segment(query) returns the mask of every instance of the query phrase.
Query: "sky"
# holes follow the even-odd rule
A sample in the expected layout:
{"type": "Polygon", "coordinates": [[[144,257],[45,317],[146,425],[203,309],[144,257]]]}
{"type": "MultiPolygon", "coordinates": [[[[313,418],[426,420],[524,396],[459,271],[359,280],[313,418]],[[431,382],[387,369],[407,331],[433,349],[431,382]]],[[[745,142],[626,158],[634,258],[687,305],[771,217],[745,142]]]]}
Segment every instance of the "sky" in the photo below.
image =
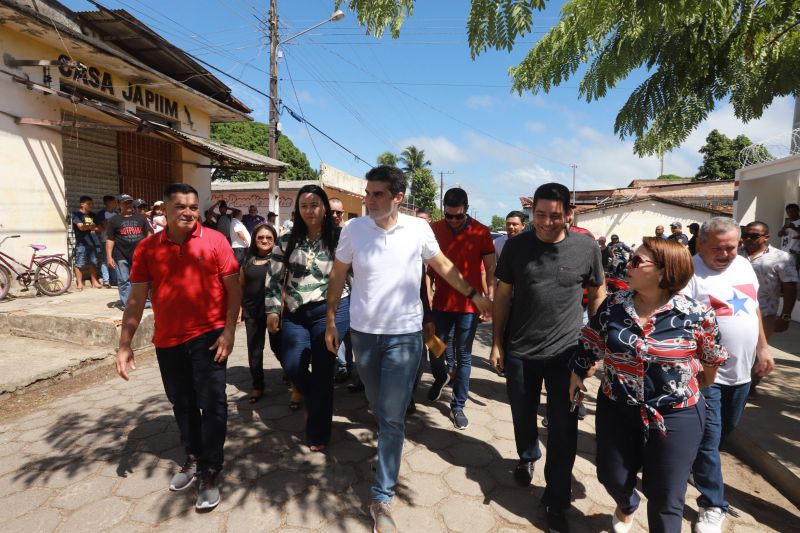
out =
{"type": "MultiPolygon", "coordinates": [[[[530,196],[538,185],[554,180],[571,188],[574,163],[577,190],[625,186],[634,179],[656,178],[660,173],[660,160],[634,156],[632,139],[621,140],[612,132],[615,116],[643,74],[638,72],[599,101],[588,103],[578,97],[576,77],[547,93],[512,94],[508,68],[519,63],[537,40],[556,22],[562,1],[549,2],[547,11],[535,14],[532,33],[518,40],[512,51],[488,51],[471,60],[467,43],[466,26],[469,0],[418,0],[398,39],[368,37],[351,11],[339,22],[330,22],[280,46],[284,56],[279,60],[279,95],[283,103],[348,149],[351,154],[284,112],[280,119],[282,130],[307,156],[313,168],[324,162],[361,178],[369,168],[352,153],[372,164],[383,151],[398,153],[411,144],[424,151],[438,182],[443,176],[444,188],[462,186],[469,194],[471,214],[484,222],[520,207],[519,196],[530,196]]],[[[267,19],[269,0],[101,0],[106,7],[126,9],[172,43],[261,91],[268,92],[269,45],[263,21],[267,19]]],[[[692,176],[702,161],[698,152],[709,132],[715,128],[731,137],[744,133],[753,141],[772,139],[778,144],[787,144],[792,124],[793,101],[778,98],[759,120],[744,124],[736,119],[729,104],[722,102],[682,146],[665,156],[664,173],[692,176]]],[[[330,17],[335,5],[332,0],[277,0],[282,40],[330,17]]],[[[267,98],[232,79],[215,73],[253,111],[253,119],[268,122],[267,98]]],[[[60,0],[73,11],[96,9],[87,0],[60,0]]]]}

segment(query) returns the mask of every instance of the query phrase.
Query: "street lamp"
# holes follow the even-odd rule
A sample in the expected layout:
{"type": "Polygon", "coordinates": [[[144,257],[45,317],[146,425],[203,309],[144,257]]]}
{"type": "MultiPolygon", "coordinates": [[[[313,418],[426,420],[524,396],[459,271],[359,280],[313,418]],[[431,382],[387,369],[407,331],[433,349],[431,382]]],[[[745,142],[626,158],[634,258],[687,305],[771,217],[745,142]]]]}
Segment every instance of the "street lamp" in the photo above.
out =
{"type": "MultiPolygon", "coordinates": [[[[268,154],[270,158],[277,159],[278,119],[279,112],[278,87],[278,46],[319,27],[329,22],[336,22],[345,17],[345,13],[338,9],[327,19],[302,31],[279,41],[278,29],[277,0],[270,0],[270,6],[270,91],[269,138],[268,154]]],[[[276,223],[280,221],[278,178],[278,172],[271,172],[269,178],[269,209],[277,214],[276,223]]]]}

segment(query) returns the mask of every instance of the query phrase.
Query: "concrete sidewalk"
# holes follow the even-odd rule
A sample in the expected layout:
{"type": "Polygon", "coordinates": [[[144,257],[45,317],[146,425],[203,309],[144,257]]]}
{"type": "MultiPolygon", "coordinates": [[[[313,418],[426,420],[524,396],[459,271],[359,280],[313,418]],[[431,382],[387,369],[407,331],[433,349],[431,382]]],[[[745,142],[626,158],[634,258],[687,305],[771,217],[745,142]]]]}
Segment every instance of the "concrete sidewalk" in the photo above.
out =
{"type": "Polygon", "coordinates": [[[739,426],[731,435],[727,445],[730,450],[750,465],[780,490],[783,495],[800,508],[800,324],[792,322],[787,332],[773,335],[771,339],[771,352],[776,361],[776,367],[772,374],[763,380],[758,387],[759,395],[748,403],[739,426]]]}
{"type": "MultiPolygon", "coordinates": [[[[196,513],[192,507],[194,492],[170,493],[166,487],[182,456],[176,428],[153,357],[141,356],[129,383],[117,378],[104,380],[57,399],[44,407],[0,423],[0,528],[3,532],[168,531],[198,531],[365,532],[372,529],[367,512],[375,441],[374,423],[362,394],[349,394],[342,386],[336,389],[333,438],[326,454],[310,453],[303,443],[304,413],[288,410],[288,393],[275,358],[266,355],[267,395],[254,406],[245,401],[250,388],[243,328],[239,329],[228,372],[229,421],[222,505],[210,513],[196,513]]],[[[512,422],[503,379],[489,369],[487,341],[491,332],[484,324],[478,333],[467,413],[471,425],[464,431],[456,431],[447,417],[449,390],[434,404],[422,402],[431,381],[427,373],[417,394],[419,412],[409,417],[395,512],[401,532],[488,532],[541,531],[545,524],[541,504],[544,462],[537,463],[532,487],[518,488],[511,478],[516,459],[512,422]]],[[[760,477],[726,453],[723,463],[728,495],[737,513],[726,522],[726,533],[785,532],[798,529],[800,512],[760,477]]],[[[574,533],[609,531],[614,504],[596,478],[593,399],[599,383],[593,378],[588,401],[589,416],[581,422],[573,486],[574,501],[568,515],[574,533]]],[[[689,488],[682,532],[688,533],[696,516],[696,490],[689,488]]],[[[646,531],[645,512],[638,512],[634,531],[646,531]]]]}

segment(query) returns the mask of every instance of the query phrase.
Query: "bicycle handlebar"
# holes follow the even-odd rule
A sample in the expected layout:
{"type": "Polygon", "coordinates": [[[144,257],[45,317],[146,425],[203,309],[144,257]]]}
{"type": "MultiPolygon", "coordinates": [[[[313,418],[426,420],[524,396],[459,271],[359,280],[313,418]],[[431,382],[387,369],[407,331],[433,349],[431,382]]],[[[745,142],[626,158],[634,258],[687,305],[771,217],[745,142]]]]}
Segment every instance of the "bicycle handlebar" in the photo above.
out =
{"type": "Polygon", "coordinates": [[[20,235],[10,235],[0,240],[0,245],[2,245],[5,241],[6,240],[10,238],[19,238],[22,236],[20,235]]]}

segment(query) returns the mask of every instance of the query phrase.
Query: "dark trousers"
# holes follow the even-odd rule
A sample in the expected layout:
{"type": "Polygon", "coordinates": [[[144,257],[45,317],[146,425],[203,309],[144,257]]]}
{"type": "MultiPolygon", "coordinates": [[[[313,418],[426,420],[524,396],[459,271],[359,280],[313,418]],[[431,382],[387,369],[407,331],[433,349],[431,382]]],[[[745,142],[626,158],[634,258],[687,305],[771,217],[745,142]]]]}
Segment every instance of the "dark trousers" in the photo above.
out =
{"type": "Polygon", "coordinates": [[[173,407],[174,414],[180,433],[181,442],[187,453],[198,457],[198,470],[214,469],[219,470],[223,466],[223,449],[226,436],[227,418],[226,375],[226,362],[218,363],[213,360],[217,350],[209,349],[222,332],[221,328],[200,335],[174,347],[156,349],[157,358],[166,394],[173,407]]]}
{"type": "MultiPolygon", "coordinates": [[[[304,397],[307,412],[306,429],[307,444],[312,445],[323,445],[328,443],[331,433],[333,409],[334,376],[337,359],[336,354],[327,350],[324,337],[325,331],[326,302],[318,302],[304,305],[293,312],[285,311],[282,322],[281,363],[284,370],[291,381],[304,397]]],[[[336,326],[341,340],[349,326],[349,298],[342,298],[336,313],[336,326]]]]}
{"type": "Polygon", "coordinates": [[[505,371],[507,391],[512,414],[517,452],[521,461],[537,461],[541,456],[538,439],[537,414],[543,381],[547,392],[547,413],[548,423],[546,464],[544,470],[546,485],[542,500],[545,505],[562,509],[570,507],[572,471],[576,455],[578,425],[577,412],[570,412],[569,386],[570,374],[568,363],[572,350],[544,360],[531,360],[505,355],[505,371]]]}
{"type": "Polygon", "coordinates": [[[248,361],[253,385],[253,389],[264,390],[263,352],[265,345],[265,338],[268,334],[270,348],[280,362],[280,333],[267,333],[266,313],[256,318],[245,318],[246,333],[248,354],[248,361]]]}
{"type": "Polygon", "coordinates": [[[624,514],[632,514],[638,507],[641,500],[636,490],[637,474],[641,468],[643,492],[647,498],[648,525],[650,533],[677,533],[681,531],[687,480],[703,434],[705,419],[705,402],[701,399],[697,405],[680,409],[669,409],[662,412],[667,430],[666,438],[652,428],[645,444],[639,408],[610,400],[600,390],[598,394],[596,418],[597,456],[597,477],[624,514]]]}

